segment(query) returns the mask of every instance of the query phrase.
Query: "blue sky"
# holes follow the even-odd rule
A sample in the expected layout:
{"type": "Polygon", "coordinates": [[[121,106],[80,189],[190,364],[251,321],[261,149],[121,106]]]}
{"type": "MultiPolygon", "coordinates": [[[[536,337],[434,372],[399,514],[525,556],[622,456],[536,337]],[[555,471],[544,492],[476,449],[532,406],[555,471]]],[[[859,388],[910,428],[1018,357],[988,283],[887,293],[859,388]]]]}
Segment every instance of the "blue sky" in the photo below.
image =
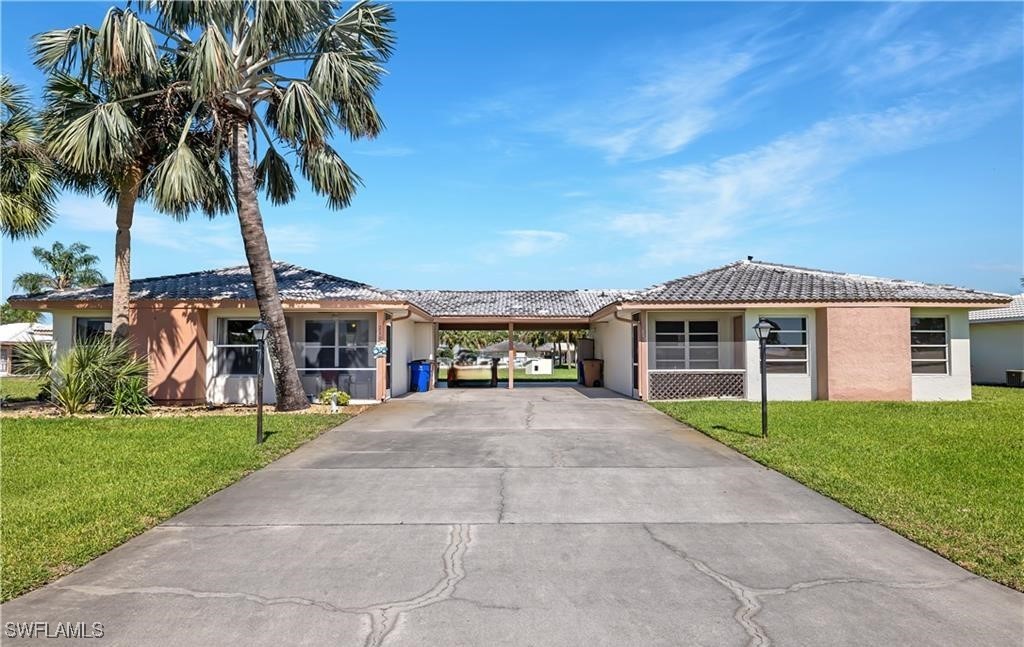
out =
{"type": "MultiPolygon", "coordinates": [[[[388,288],[485,288],[639,287],[750,256],[784,263],[1019,293],[1024,253],[1022,189],[1022,16],[1020,4],[635,4],[401,3],[396,6],[398,47],[378,102],[389,129],[377,141],[337,144],[367,184],[346,211],[332,211],[307,188],[287,207],[262,206],[273,256],[279,259],[388,288]]],[[[177,223],[140,204],[133,235],[134,278],[245,263],[235,217],[177,223]]],[[[4,3],[0,7],[3,72],[38,93],[42,81],[27,57],[30,36],[42,30],[100,20],[108,3],[4,3]]],[[[3,244],[3,295],[9,295],[12,275],[33,268],[31,245],[83,240],[101,257],[105,274],[112,275],[113,212],[98,199],[67,193],[58,222],[41,240],[3,244]]]]}

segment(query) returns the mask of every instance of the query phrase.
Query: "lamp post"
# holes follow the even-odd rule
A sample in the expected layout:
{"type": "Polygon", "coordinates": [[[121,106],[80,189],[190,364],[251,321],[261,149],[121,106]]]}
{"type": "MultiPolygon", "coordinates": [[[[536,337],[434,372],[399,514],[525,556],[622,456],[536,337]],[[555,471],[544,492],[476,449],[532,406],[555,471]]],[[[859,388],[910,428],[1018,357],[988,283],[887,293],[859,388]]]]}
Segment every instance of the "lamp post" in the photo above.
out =
{"type": "Polygon", "coordinates": [[[269,332],[269,328],[263,321],[259,321],[249,329],[255,339],[257,347],[257,371],[256,375],[257,387],[256,391],[257,401],[257,432],[256,441],[258,445],[264,443],[263,423],[263,400],[264,378],[264,359],[265,341],[269,332]]]}
{"type": "Polygon", "coordinates": [[[767,429],[768,425],[767,412],[767,382],[766,359],[766,345],[769,334],[773,331],[773,325],[762,316],[753,327],[758,339],[760,352],[761,412],[761,432],[762,438],[767,438],[767,429]]]}

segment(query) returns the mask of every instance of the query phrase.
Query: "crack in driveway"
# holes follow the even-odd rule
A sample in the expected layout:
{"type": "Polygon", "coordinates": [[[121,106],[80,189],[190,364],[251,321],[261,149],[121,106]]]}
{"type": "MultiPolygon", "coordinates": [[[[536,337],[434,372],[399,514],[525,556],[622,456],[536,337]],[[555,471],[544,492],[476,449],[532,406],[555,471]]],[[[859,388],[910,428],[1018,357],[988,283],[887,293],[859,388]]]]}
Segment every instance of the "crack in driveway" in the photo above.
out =
{"type": "Polygon", "coordinates": [[[451,599],[459,582],[465,578],[464,557],[471,541],[470,525],[459,524],[450,526],[449,540],[443,555],[443,574],[436,584],[423,594],[407,599],[383,603],[362,609],[371,618],[371,630],[364,643],[365,647],[379,647],[398,624],[405,613],[451,599]]]}
{"type": "Polygon", "coordinates": [[[498,507],[498,516],[497,523],[503,523],[506,504],[506,477],[508,470],[507,466],[499,474],[498,507]]]}
{"type": "MultiPolygon", "coordinates": [[[[471,540],[471,526],[467,524],[450,525],[448,541],[442,557],[443,573],[437,582],[428,590],[418,596],[361,607],[345,607],[325,601],[297,596],[271,597],[245,592],[198,591],[180,587],[164,587],[160,586],[128,588],[88,585],[54,585],[54,588],[98,596],[107,596],[131,594],[142,595],[165,595],[205,599],[240,600],[264,606],[293,605],[318,608],[329,612],[363,616],[369,619],[370,629],[363,643],[366,647],[380,647],[391,632],[395,629],[405,613],[452,599],[457,586],[466,576],[464,558],[471,540]]],[[[458,599],[471,602],[463,598],[458,599]]]]}
{"type": "Polygon", "coordinates": [[[823,586],[843,584],[864,584],[899,589],[938,589],[978,578],[973,576],[942,580],[918,582],[898,582],[849,577],[839,578],[827,578],[798,582],[786,587],[768,588],[750,587],[715,570],[704,562],[691,556],[675,545],[657,536],[648,524],[642,524],[643,529],[654,542],[670,551],[688,563],[696,570],[712,579],[727,589],[740,604],[733,616],[749,637],[748,647],[768,647],[772,644],[765,628],[754,619],[763,606],[761,597],[776,596],[823,586]]]}

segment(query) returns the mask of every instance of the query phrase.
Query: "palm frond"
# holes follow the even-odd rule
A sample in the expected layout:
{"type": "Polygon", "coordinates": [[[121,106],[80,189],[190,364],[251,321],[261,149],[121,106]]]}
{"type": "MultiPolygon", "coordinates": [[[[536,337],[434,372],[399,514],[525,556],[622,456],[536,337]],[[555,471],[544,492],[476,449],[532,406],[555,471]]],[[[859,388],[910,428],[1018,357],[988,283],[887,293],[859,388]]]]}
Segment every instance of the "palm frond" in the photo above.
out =
{"type": "Polygon", "coordinates": [[[50,151],[59,161],[76,171],[85,173],[112,169],[131,158],[139,130],[118,103],[99,103],[58,131],[51,143],[50,151]]]}
{"type": "Polygon", "coordinates": [[[79,68],[85,76],[91,69],[91,52],[97,31],[85,24],[63,29],[52,30],[38,34],[33,37],[33,63],[45,71],[67,71],[73,68],[79,68]]]}
{"type": "Polygon", "coordinates": [[[308,83],[301,81],[294,81],[289,83],[276,107],[274,122],[278,135],[293,144],[301,142],[321,142],[330,132],[328,118],[330,114],[330,108],[308,83]]]}
{"type": "Polygon", "coordinates": [[[257,190],[265,189],[265,193],[273,204],[280,205],[288,203],[295,197],[296,187],[290,166],[284,158],[272,147],[269,147],[262,160],[255,169],[256,186],[257,190]]]}
{"type": "Polygon", "coordinates": [[[182,143],[159,164],[154,169],[145,181],[150,185],[155,207],[179,219],[186,219],[193,210],[202,210],[212,214],[224,210],[231,203],[220,197],[228,192],[218,164],[204,163],[186,141],[182,143]]]}
{"type": "Polygon", "coordinates": [[[158,72],[159,60],[151,33],[147,25],[132,10],[123,10],[115,7],[108,11],[96,35],[95,51],[98,63],[106,75],[111,78],[129,77],[137,81],[139,77],[152,77],[158,72]]]}
{"type": "Polygon", "coordinates": [[[356,187],[362,184],[361,179],[344,161],[333,148],[325,144],[317,146],[307,146],[302,150],[300,167],[304,176],[308,179],[316,192],[327,197],[329,206],[336,209],[347,207],[356,191],[356,187]]]}
{"type": "Polygon", "coordinates": [[[230,45],[226,41],[224,33],[219,29],[213,28],[204,30],[201,36],[190,51],[188,67],[193,90],[199,96],[207,96],[234,88],[238,85],[239,77],[234,63],[230,45]]]}

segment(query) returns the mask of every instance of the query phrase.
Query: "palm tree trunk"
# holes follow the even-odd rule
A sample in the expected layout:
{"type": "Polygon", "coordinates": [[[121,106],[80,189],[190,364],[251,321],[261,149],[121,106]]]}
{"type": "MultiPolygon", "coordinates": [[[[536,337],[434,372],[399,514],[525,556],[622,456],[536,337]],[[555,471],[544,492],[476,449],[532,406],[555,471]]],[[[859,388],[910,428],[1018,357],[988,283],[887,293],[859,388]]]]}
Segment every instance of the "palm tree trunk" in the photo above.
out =
{"type": "Polygon", "coordinates": [[[299,379],[289,338],[268,244],[259,207],[249,149],[248,133],[245,123],[239,122],[233,128],[231,146],[231,166],[237,212],[246,255],[252,278],[257,302],[262,320],[269,327],[268,346],[276,388],[277,410],[291,411],[307,408],[309,403],[299,379]]]}
{"type": "Polygon", "coordinates": [[[140,169],[133,166],[124,179],[120,188],[116,211],[115,260],[112,305],[112,331],[114,339],[123,339],[129,336],[130,283],[130,251],[131,247],[130,232],[133,223],[134,211],[142,175],[140,169]]]}

